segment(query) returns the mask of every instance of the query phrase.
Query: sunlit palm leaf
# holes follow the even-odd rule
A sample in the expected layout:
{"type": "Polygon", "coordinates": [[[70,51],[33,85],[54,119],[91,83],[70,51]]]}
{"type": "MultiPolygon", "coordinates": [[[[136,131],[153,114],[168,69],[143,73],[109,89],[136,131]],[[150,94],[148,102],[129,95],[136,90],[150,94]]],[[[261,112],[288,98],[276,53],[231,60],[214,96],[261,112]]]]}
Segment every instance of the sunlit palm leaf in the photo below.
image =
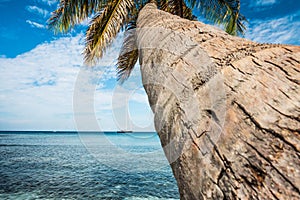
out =
{"type": "MultiPolygon", "coordinates": [[[[53,12],[51,17],[48,21],[49,27],[54,29],[57,32],[66,32],[75,25],[90,17],[93,17],[86,33],[86,46],[84,51],[86,64],[95,64],[96,60],[100,58],[104,55],[106,49],[111,43],[116,36],[120,29],[126,27],[125,36],[122,48],[118,58],[117,66],[118,76],[118,80],[122,83],[128,78],[138,58],[138,52],[135,37],[135,24],[139,11],[149,2],[155,2],[156,0],[61,0],[58,9],[53,12]]],[[[196,18],[192,14],[192,9],[198,8],[203,13],[205,17],[217,24],[223,24],[227,32],[231,34],[242,34],[245,29],[244,23],[245,19],[239,12],[240,8],[240,0],[157,0],[157,4],[159,9],[182,17],[188,19],[192,19],[196,18]]]]}
{"type": "Polygon", "coordinates": [[[55,32],[67,32],[70,28],[86,19],[92,14],[100,11],[109,1],[110,0],[60,0],[60,3],[58,9],[53,12],[51,17],[48,21],[49,27],[53,29],[54,29],[55,32]]]}
{"type": "Polygon", "coordinates": [[[114,0],[106,6],[102,12],[95,15],[86,33],[86,47],[84,52],[85,56],[85,60],[86,64],[95,64],[96,59],[98,59],[102,57],[104,53],[107,46],[110,45],[113,40],[124,24],[128,16],[128,12],[134,4],[134,0],[114,0]]]}
{"type": "Polygon", "coordinates": [[[137,61],[138,57],[138,51],[136,41],[136,29],[134,28],[129,30],[125,31],[123,44],[119,55],[117,64],[118,80],[122,84],[130,75],[137,61]]]}
{"type": "Polygon", "coordinates": [[[128,15],[125,22],[125,26],[121,27],[124,28],[127,30],[131,29],[136,28],[136,22],[138,17],[139,11],[139,9],[137,5],[136,4],[136,0],[133,0],[135,3],[130,9],[128,13],[128,15]]]}
{"type": "Polygon", "coordinates": [[[240,35],[244,34],[245,28],[244,22],[246,21],[245,17],[240,14],[240,0],[187,0],[189,4],[195,8],[198,8],[204,15],[207,19],[212,21],[217,24],[224,24],[226,32],[233,35],[242,34],[240,35]]]}
{"type": "Polygon", "coordinates": [[[178,15],[178,16],[183,17],[183,0],[169,0],[168,2],[169,12],[173,14],[178,15]]]}
{"type": "Polygon", "coordinates": [[[184,1],[182,1],[182,3],[183,9],[182,7],[183,14],[183,18],[191,20],[194,20],[196,17],[192,14],[192,10],[188,7],[184,1]]]}
{"type": "Polygon", "coordinates": [[[160,0],[158,3],[158,9],[168,12],[170,12],[169,0],[160,0]]]}
{"type": "Polygon", "coordinates": [[[168,12],[172,14],[177,15],[186,19],[188,19],[192,20],[195,18],[192,13],[192,11],[186,4],[184,0],[160,0],[158,4],[158,8],[164,11],[168,12]]]}

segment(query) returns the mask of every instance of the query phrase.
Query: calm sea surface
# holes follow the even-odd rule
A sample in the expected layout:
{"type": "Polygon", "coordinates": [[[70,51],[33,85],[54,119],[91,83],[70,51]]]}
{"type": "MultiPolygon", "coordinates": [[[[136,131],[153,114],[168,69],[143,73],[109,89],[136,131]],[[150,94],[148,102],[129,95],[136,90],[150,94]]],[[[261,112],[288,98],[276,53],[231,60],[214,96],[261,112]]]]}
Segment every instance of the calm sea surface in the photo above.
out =
{"type": "Polygon", "coordinates": [[[147,199],[179,199],[176,182],[173,176],[170,168],[165,158],[156,133],[87,133],[72,133],[58,132],[54,133],[36,132],[0,132],[0,199],[134,199],[138,200],[147,199]]]}

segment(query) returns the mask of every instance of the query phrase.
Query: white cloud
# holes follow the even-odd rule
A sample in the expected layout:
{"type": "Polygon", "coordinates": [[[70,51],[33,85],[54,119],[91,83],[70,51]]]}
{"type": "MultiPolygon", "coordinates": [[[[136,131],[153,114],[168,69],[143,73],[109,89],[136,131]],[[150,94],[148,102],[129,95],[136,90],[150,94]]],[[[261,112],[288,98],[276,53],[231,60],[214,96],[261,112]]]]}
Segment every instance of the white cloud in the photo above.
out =
{"type": "Polygon", "coordinates": [[[27,127],[33,129],[34,127],[47,129],[47,125],[57,124],[57,128],[63,128],[65,122],[67,127],[71,127],[73,122],[72,117],[72,92],[75,79],[82,61],[80,53],[79,53],[83,46],[78,43],[80,36],[72,38],[62,38],[53,42],[39,45],[34,49],[15,58],[0,58],[0,65],[2,77],[0,81],[0,99],[1,127],[2,129],[11,124],[12,128],[18,128],[27,127]],[[62,115],[68,116],[64,122],[60,122],[62,115]]]}
{"type": "Polygon", "coordinates": [[[51,5],[57,4],[59,2],[56,0],[39,0],[39,2],[52,6],[51,5]]]}
{"type": "Polygon", "coordinates": [[[279,1],[277,0],[255,0],[257,1],[252,1],[251,5],[252,4],[254,6],[269,6],[277,3],[279,1]]]}
{"type": "Polygon", "coordinates": [[[26,20],[26,23],[30,24],[30,26],[34,28],[44,29],[47,27],[44,25],[40,24],[36,22],[34,22],[30,20],[26,20]]]}
{"type": "Polygon", "coordinates": [[[250,8],[254,8],[256,12],[260,11],[261,12],[272,7],[273,5],[278,4],[280,0],[253,0],[248,3],[248,4],[250,8]]]}
{"type": "MultiPolygon", "coordinates": [[[[74,122],[74,108],[77,119],[83,120],[80,123],[85,125],[84,129],[97,129],[95,125],[90,123],[90,119],[101,119],[100,127],[104,130],[116,130],[118,126],[115,121],[113,114],[114,106],[112,101],[119,102],[124,102],[124,96],[132,92],[128,90],[115,91],[111,79],[115,77],[115,71],[114,66],[119,49],[122,37],[118,37],[116,41],[96,67],[90,68],[82,66],[83,58],[81,53],[84,47],[83,35],[80,34],[74,37],[68,37],[60,38],[48,43],[41,44],[32,50],[14,58],[0,58],[0,72],[2,77],[0,80],[0,129],[8,129],[12,130],[21,129],[39,129],[74,130],[76,126],[74,122]],[[75,101],[80,102],[79,106],[74,105],[75,101]],[[74,97],[75,92],[80,95],[74,97]],[[93,109],[89,110],[92,104],[93,109]]],[[[140,90],[131,96],[131,101],[142,103],[147,107],[146,95],[140,90]]],[[[142,116],[138,118],[143,120],[148,120],[148,118],[142,116]]],[[[133,78],[137,77],[138,70],[133,78]]]]}
{"type": "Polygon", "coordinates": [[[36,6],[28,6],[27,5],[26,10],[32,13],[34,13],[44,17],[45,18],[47,18],[49,15],[49,11],[46,10],[38,7],[36,6]]]}
{"type": "Polygon", "coordinates": [[[255,3],[258,5],[271,5],[276,3],[276,0],[259,0],[255,3]]]}
{"type": "Polygon", "coordinates": [[[294,21],[293,18],[296,17],[300,17],[300,13],[297,13],[292,15],[283,17],[281,18],[265,20],[257,20],[250,22],[250,26],[247,30],[245,37],[258,42],[275,43],[284,43],[291,44],[300,45],[300,22],[298,21],[294,21]]]}

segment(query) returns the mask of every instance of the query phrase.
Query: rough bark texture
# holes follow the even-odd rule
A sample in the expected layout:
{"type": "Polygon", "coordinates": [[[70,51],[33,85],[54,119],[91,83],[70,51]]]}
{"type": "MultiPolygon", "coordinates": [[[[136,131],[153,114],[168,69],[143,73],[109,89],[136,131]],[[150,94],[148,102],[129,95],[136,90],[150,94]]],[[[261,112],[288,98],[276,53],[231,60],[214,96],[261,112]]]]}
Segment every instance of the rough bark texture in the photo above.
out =
{"type": "Polygon", "coordinates": [[[155,116],[155,125],[166,155],[170,163],[179,188],[181,199],[300,199],[300,97],[299,93],[300,73],[300,47],[294,46],[256,43],[245,39],[231,36],[218,29],[199,22],[185,20],[161,11],[157,10],[154,4],[149,4],[139,13],[137,37],[143,83],[155,116]]]}

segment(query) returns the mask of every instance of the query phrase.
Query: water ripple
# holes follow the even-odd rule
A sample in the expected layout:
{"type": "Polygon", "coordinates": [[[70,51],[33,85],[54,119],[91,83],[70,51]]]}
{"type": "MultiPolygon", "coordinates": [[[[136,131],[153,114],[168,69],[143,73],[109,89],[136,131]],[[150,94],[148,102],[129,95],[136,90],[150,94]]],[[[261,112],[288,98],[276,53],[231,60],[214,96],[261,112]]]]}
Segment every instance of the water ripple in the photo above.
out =
{"type": "MultiPolygon", "coordinates": [[[[177,189],[176,183],[170,169],[166,163],[166,167],[155,171],[128,173],[116,170],[104,165],[93,157],[84,147],[81,143],[78,134],[8,134],[0,134],[0,199],[112,199],[116,200],[121,199],[131,200],[160,199],[178,199],[179,195],[177,189]]],[[[117,144],[123,149],[129,152],[141,152],[156,151],[162,148],[159,143],[151,142],[147,145],[146,143],[137,143],[137,141],[127,141],[127,143],[117,144]]],[[[123,143],[127,138],[121,138],[123,143]]],[[[118,140],[122,136],[118,136],[118,140]]]]}

